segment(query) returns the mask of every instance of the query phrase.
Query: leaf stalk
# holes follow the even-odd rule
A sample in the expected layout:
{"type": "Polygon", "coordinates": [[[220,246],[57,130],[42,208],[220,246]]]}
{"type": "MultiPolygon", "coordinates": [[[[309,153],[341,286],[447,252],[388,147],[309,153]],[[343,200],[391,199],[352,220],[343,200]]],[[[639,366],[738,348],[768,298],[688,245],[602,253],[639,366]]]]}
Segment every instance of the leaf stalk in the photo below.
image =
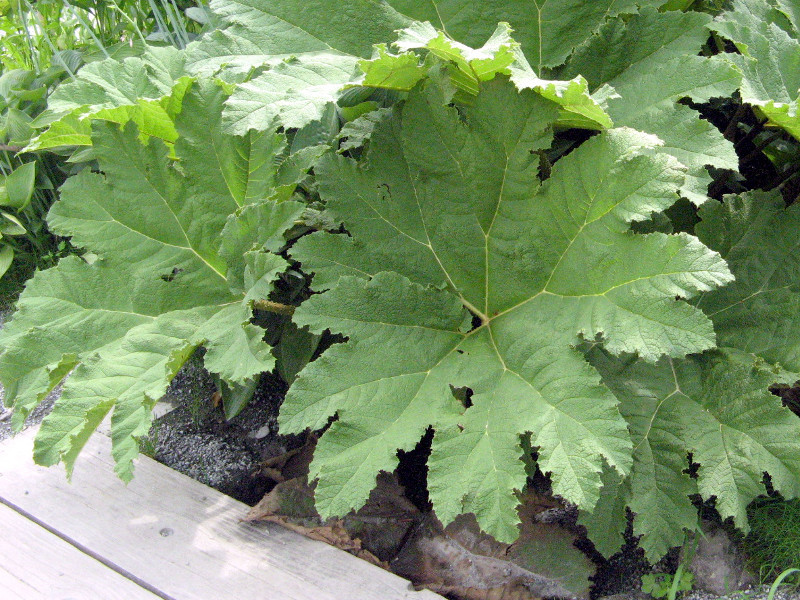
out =
{"type": "Polygon", "coordinates": [[[481,325],[485,325],[491,320],[488,316],[479,310],[472,304],[468,301],[462,297],[461,299],[462,305],[470,311],[474,315],[481,319],[481,325]]]}
{"type": "Polygon", "coordinates": [[[257,309],[278,314],[290,316],[294,314],[296,306],[288,305],[263,299],[254,301],[253,307],[257,309]]]}

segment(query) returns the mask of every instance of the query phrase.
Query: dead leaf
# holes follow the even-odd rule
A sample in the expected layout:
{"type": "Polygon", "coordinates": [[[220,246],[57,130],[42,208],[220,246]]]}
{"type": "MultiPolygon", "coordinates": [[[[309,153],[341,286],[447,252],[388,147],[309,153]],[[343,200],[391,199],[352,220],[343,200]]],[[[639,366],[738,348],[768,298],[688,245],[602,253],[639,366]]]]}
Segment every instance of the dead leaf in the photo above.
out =
{"type": "Polygon", "coordinates": [[[522,523],[520,537],[508,550],[507,559],[525,569],[559,581],[578,597],[588,598],[591,585],[589,578],[595,574],[596,566],[586,555],[574,546],[577,536],[555,523],[543,522],[542,517],[559,507],[558,503],[543,503],[541,496],[526,492],[521,498],[519,514],[522,523]]]}
{"type": "Polygon", "coordinates": [[[438,586],[434,585],[425,587],[428,589],[439,594],[458,598],[461,600],[538,600],[538,598],[532,596],[525,586],[518,582],[511,583],[501,588],[486,589],[464,588],[459,588],[451,586],[438,586]]]}
{"type": "Polygon", "coordinates": [[[262,473],[274,481],[279,482],[306,476],[311,462],[318,438],[315,433],[309,433],[305,442],[302,446],[288,451],[278,456],[267,459],[261,462],[262,473]]]}
{"type": "MultiPolygon", "coordinates": [[[[504,598],[503,594],[516,600],[533,600],[540,597],[572,598],[573,594],[558,582],[529,571],[509,561],[472,552],[457,540],[458,534],[448,535],[433,515],[428,515],[391,566],[394,572],[411,580],[418,586],[434,590],[447,589],[450,596],[462,600],[504,598]]],[[[474,517],[462,516],[462,522],[474,521],[474,517]]],[[[471,534],[462,537],[477,537],[471,534]]]]}
{"type": "Polygon", "coordinates": [[[316,520],[319,525],[319,516],[314,507],[313,489],[309,487],[305,477],[299,477],[279,483],[254,506],[248,512],[244,520],[249,521],[268,520],[266,519],[277,515],[283,518],[306,519],[316,520]]]}
{"type": "Polygon", "coordinates": [[[275,523],[309,538],[323,542],[355,555],[375,565],[388,569],[388,565],[363,547],[361,540],[352,537],[341,520],[334,519],[323,525],[313,505],[313,491],[308,485],[305,477],[293,479],[280,483],[250,510],[245,520],[250,521],[265,521],[275,523]]]}
{"type": "Polygon", "coordinates": [[[420,513],[404,496],[404,490],[393,474],[381,473],[377,479],[377,484],[364,507],[340,520],[333,520],[323,523],[315,509],[313,486],[307,483],[308,461],[305,457],[309,448],[313,449],[314,439],[312,443],[269,461],[270,465],[281,465],[284,471],[276,473],[281,477],[300,470],[303,475],[281,481],[254,506],[244,519],[248,521],[266,521],[278,523],[307,537],[325,542],[387,568],[388,563],[401,549],[409,532],[419,519],[420,513]]]}
{"type": "Polygon", "coordinates": [[[412,580],[416,584],[460,600],[536,600],[541,597],[570,599],[588,590],[588,572],[582,568],[582,560],[589,561],[572,544],[574,536],[557,525],[540,523],[537,516],[562,507],[555,499],[530,493],[523,496],[520,516],[523,522],[520,539],[513,545],[502,544],[481,531],[473,515],[462,515],[444,529],[434,515],[423,516],[408,499],[394,474],[381,473],[367,503],[359,511],[323,523],[314,507],[314,485],[307,482],[308,467],[317,438],[310,438],[304,446],[264,462],[263,466],[278,483],[248,514],[246,519],[273,522],[313,539],[327,543],[364,559],[412,580]],[[571,571],[577,571],[578,577],[568,577],[571,571]]]}
{"type": "Polygon", "coordinates": [[[259,472],[261,474],[274,482],[279,483],[286,481],[285,477],[283,475],[279,469],[272,468],[268,467],[262,467],[259,472]]]}
{"type": "Polygon", "coordinates": [[[556,525],[535,523],[530,516],[552,509],[553,500],[544,501],[531,497],[526,509],[521,510],[523,524],[520,542],[510,546],[499,542],[481,531],[473,515],[462,515],[444,529],[433,515],[428,515],[391,566],[394,572],[411,580],[418,586],[441,592],[459,600],[492,600],[499,598],[530,600],[541,597],[556,598],[576,598],[589,586],[588,575],[592,573],[582,570],[583,560],[592,565],[583,554],[571,545],[575,536],[556,525]],[[573,580],[566,576],[575,568],[579,575],[573,580]],[[562,570],[554,574],[553,563],[562,570]],[[532,543],[535,551],[531,557],[532,543]]]}
{"type": "Polygon", "coordinates": [[[344,523],[351,536],[359,538],[365,547],[383,560],[390,561],[399,553],[406,541],[409,534],[422,517],[421,512],[405,496],[405,491],[394,474],[379,473],[376,488],[372,491],[366,504],[356,514],[351,513],[344,518],[344,523]]]}
{"type": "Polygon", "coordinates": [[[382,561],[370,552],[362,547],[360,540],[351,538],[340,520],[332,520],[328,525],[315,527],[307,527],[294,523],[289,517],[275,515],[273,516],[265,516],[261,520],[278,524],[286,528],[311,539],[323,542],[354,555],[363,560],[387,570],[389,569],[388,563],[382,561]]]}

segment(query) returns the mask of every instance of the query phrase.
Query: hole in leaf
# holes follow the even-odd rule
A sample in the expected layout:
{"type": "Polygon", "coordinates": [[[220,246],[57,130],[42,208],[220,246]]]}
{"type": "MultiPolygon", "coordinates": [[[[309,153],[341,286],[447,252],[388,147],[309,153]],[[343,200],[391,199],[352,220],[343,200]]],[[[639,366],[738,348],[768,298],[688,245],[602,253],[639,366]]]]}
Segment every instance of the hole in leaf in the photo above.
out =
{"type": "Polygon", "coordinates": [[[688,467],[682,471],[686,474],[691,478],[694,479],[698,478],[699,469],[701,465],[693,460],[693,453],[689,452],[687,455],[688,467]]]}
{"type": "Polygon", "coordinates": [[[475,330],[483,325],[483,322],[481,318],[473,314],[471,324],[472,325],[472,329],[470,330],[475,330]]]}
{"type": "Polygon", "coordinates": [[[473,404],[471,399],[473,395],[472,389],[468,387],[455,387],[451,385],[450,387],[453,395],[457,400],[463,404],[465,408],[470,408],[473,404]]]}
{"type": "Polygon", "coordinates": [[[159,277],[166,282],[171,282],[184,270],[176,267],[168,274],[164,274],[159,277]]]}
{"type": "Polygon", "coordinates": [[[377,187],[379,195],[382,200],[391,200],[391,190],[388,184],[384,183],[380,183],[377,187]]]}
{"type": "Polygon", "coordinates": [[[769,390],[774,395],[779,396],[782,400],[783,404],[800,417],[800,381],[796,381],[792,387],[786,384],[779,384],[771,386],[769,390]]]}
{"type": "Polygon", "coordinates": [[[429,498],[427,487],[427,480],[428,468],[427,461],[431,451],[431,446],[434,432],[432,428],[428,428],[423,436],[414,449],[407,452],[400,449],[397,453],[399,463],[396,471],[400,484],[404,487],[406,497],[418,508],[424,512],[430,511],[432,507],[429,498]]]}

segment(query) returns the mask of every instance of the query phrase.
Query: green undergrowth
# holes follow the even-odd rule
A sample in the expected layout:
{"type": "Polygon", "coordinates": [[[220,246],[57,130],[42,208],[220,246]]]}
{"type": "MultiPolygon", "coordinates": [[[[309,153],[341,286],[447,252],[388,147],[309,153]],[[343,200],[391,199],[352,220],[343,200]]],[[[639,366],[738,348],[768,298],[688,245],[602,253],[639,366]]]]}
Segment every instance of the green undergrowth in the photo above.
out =
{"type": "MultiPolygon", "coordinates": [[[[786,570],[800,565],[800,500],[796,499],[787,501],[775,498],[758,499],[749,506],[748,512],[751,529],[748,535],[744,538],[743,547],[753,569],[763,581],[771,582],[786,570]]],[[[796,573],[789,578],[788,583],[800,584],[800,580],[796,573]]]]}
{"type": "Polygon", "coordinates": [[[60,0],[2,0],[0,4],[0,303],[7,304],[15,301],[33,272],[53,267],[61,257],[81,253],[65,239],[54,234],[47,226],[47,213],[58,197],[58,189],[68,177],[95,165],[91,152],[84,152],[61,132],[46,144],[36,143],[39,127],[50,125],[43,111],[53,104],[52,99],[61,85],[75,82],[78,73],[91,65],[107,59],[138,56],[149,43],[165,46],[186,47],[207,22],[205,11],[189,0],[77,0],[71,3],[60,0]]]}

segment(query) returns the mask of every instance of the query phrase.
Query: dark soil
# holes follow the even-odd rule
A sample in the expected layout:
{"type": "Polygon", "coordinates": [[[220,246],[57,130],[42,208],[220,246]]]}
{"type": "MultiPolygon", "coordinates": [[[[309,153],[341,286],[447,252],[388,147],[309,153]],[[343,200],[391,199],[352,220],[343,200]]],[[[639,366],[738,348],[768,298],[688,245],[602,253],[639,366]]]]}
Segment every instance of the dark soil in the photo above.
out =
{"type": "Polygon", "coordinates": [[[171,384],[163,401],[175,408],[155,421],[148,438],[142,444],[142,450],[164,464],[222,492],[250,505],[257,503],[270,488],[271,481],[261,472],[261,463],[302,445],[303,440],[297,436],[282,436],[277,433],[277,419],[278,409],[286,391],[286,385],[276,376],[269,374],[262,376],[253,398],[244,410],[230,421],[226,421],[221,406],[214,406],[216,388],[213,378],[202,368],[202,359],[198,354],[187,363],[171,384]]]}

